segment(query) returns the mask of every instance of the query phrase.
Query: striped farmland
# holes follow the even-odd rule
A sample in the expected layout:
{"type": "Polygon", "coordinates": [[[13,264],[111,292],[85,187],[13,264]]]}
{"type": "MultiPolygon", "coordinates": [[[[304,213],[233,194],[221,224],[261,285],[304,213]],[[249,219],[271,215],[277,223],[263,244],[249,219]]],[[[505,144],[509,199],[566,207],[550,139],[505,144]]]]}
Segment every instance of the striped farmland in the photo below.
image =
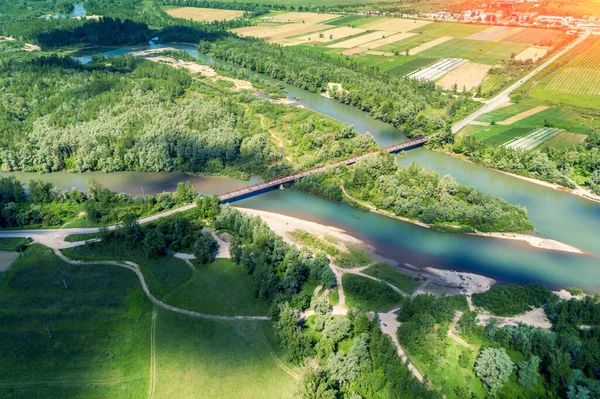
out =
{"type": "Polygon", "coordinates": [[[453,58],[441,60],[425,68],[419,70],[409,75],[408,74],[408,78],[417,80],[426,81],[434,81],[438,79],[453,70],[469,62],[468,60],[453,58]]]}
{"type": "Polygon", "coordinates": [[[566,130],[553,128],[544,127],[536,130],[530,133],[523,137],[512,140],[507,143],[503,145],[503,147],[511,149],[528,151],[533,149],[554,137],[566,130]]]}

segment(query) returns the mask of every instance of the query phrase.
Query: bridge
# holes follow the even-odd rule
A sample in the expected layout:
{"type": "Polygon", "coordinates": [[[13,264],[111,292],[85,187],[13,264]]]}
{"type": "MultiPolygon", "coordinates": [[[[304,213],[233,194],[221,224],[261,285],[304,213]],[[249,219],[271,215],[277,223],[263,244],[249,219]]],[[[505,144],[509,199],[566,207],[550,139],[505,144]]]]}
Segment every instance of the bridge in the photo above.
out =
{"type": "Polygon", "coordinates": [[[284,184],[293,182],[304,177],[324,171],[330,168],[334,168],[343,165],[350,165],[355,163],[382,150],[389,153],[396,153],[405,150],[421,146],[430,140],[433,136],[429,136],[395,144],[390,146],[370,151],[364,154],[342,160],[329,163],[325,165],[313,168],[285,176],[279,177],[260,183],[241,188],[218,195],[221,202],[230,202],[262,193],[269,190],[279,187],[284,184]]]}

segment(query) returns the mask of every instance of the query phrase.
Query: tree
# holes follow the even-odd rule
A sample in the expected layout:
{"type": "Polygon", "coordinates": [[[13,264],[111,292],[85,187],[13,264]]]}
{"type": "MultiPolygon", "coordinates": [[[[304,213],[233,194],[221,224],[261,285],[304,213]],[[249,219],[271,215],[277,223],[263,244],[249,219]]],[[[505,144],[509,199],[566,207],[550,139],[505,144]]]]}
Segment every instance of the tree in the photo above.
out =
{"type": "Polygon", "coordinates": [[[315,367],[307,366],[307,368],[303,375],[298,388],[298,397],[305,399],[336,399],[336,392],[329,385],[327,377],[323,371],[315,367]]]}
{"type": "Polygon", "coordinates": [[[149,228],[146,232],[143,242],[143,247],[145,255],[149,258],[157,258],[164,255],[166,247],[166,243],[164,235],[156,228],[149,228]]]}
{"type": "Polygon", "coordinates": [[[194,244],[194,255],[196,258],[196,260],[202,264],[207,264],[213,260],[214,253],[218,248],[218,244],[211,234],[207,232],[201,232],[194,244]]]}
{"type": "Polygon", "coordinates": [[[322,333],[324,338],[331,339],[335,343],[336,343],[347,337],[349,333],[351,328],[351,324],[349,320],[346,316],[336,316],[332,317],[325,322],[325,326],[322,333]]]}
{"type": "Polygon", "coordinates": [[[189,181],[185,182],[180,182],[177,184],[177,188],[175,196],[178,203],[182,204],[187,203],[193,202],[197,194],[194,185],[189,181]]]}
{"type": "Polygon", "coordinates": [[[314,299],[312,302],[312,307],[315,312],[315,313],[323,315],[327,314],[330,310],[330,306],[329,301],[326,295],[323,295],[314,299]]]}
{"type": "Polygon", "coordinates": [[[40,179],[38,180],[30,180],[28,187],[29,189],[29,198],[31,202],[38,203],[48,203],[52,202],[53,198],[52,194],[53,184],[48,182],[44,182],[44,181],[40,179]]]}
{"type": "Polygon", "coordinates": [[[540,362],[540,357],[533,355],[529,359],[518,362],[516,366],[518,378],[518,383],[524,387],[530,389],[537,384],[537,379],[539,375],[538,370],[540,362]]]}
{"type": "Polygon", "coordinates": [[[496,394],[507,380],[512,372],[514,366],[509,356],[504,348],[484,348],[479,354],[474,369],[477,376],[482,379],[483,383],[487,386],[492,394],[496,394]]]}

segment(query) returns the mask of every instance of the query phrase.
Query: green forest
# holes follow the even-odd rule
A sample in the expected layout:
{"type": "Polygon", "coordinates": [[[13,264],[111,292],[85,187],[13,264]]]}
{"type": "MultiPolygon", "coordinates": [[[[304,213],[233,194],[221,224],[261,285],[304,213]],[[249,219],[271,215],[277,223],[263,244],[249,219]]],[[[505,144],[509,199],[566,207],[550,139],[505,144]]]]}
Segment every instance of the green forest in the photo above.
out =
{"type": "Polygon", "coordinates": [[[352,205],[356,205],[356,201],[365,202],[373,205],[378,209],[390,212],[395,215],[422,222],[439,230],[451,232],[467,232],[475,230],[486,232],[499,231],[524,231],[533,229],[533,224],[528,220],[526,210],[479,191],[474,188],[459,184],[449,175],[442,178],[434,171],[414,164],[406,168],[399,167],[392,155],[382,153],[376,156],[368,157],[347,168],[337,168],[304,178],[295,184],[299,188],[327,199],[347,202],[352,205]],[[342,187],[349,194],[351,198],[346,197],[342,187]]]}

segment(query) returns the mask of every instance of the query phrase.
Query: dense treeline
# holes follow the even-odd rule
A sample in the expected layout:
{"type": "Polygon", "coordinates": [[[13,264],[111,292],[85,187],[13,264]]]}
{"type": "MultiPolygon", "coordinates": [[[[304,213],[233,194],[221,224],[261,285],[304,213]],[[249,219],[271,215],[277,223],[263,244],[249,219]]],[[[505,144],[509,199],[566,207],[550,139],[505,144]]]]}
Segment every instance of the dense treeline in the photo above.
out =
{"type": "Polygon", "coordinates": [[[486,144],[471,137],[467,137],[447,147],[454,152],[465,156],[474,162],[489,167],[557,184],[569,188],[575,188],[575,183],[579,184],[600,195],[600,132],[590,133],[584,143],[572,146],[546,148],[539,151],[524,151],[508,149],[498,146],[486,144]]]}
{"type": "Polygon", "coordinates": [[[180,184],[176,193],[164,193],[148,196],[144,199],[136,198],[124,193],[117,194],[104,187],[94,180],[88,182],[89,188],[86,192],[75,188],[68,190],[64,190],[42,180],[31,180],[28,184],[28,196],[22,183],[15,176],[0,177],[0,227],[59,227],[66,222],[74,220],[83,211],[89,225],[117,223],[129,216],[136,218],[170,209],[178,205],[190,203],[194,200],[196,194],[191,184],[180,184]]]}
{"type": "Polygon", "coordinates": [[[496,285],[487,291],[482,293],[477,293],[472,295],[473,304],[481,307],[498,316],[514,316],[529,311],[532,307],[536,308],[545,304],[553,295],[548,288],[535,284],[529,284],[522,286],[512,284],[510,285],[496,285]]]}
{"type": "Polygon", "coordinates": [[[224,206],[212,225],[217,229],[231,232],[234,236],[230,245],[230,251],[233,261],[241,265],[253,278],[256,294],[260,298],[270,303],[275,312],[278,305],[287,301],[303,310],[307,305],[304,296],[298,296],[305,281],[311,276],[317,280],[325,287],[335,287],[335,278],[329,266],[329,261],[326,256],[322,255],[313,256],[307,249],[298,249],[283,242],[282,238],[278,236],[258,217],[253,218],[243,214],[236,209],[229,206],[224,206]]]}
{"type": "Polygon", "coordinates": [[[4,33],[5,25],[19,23],[28,20],[35,19],[42,15],[52,15],[56,13],[65,14],[72,12],[74,1],[70,0],[12,0],[10,1],[4,1],[0,2],[0,34],[4,33]]]}
{"type": "Polygon", "coordinates": [[[110,171],[129,170],[162,171],[178,170],[236,175],[248,173],[271,176],[298,168],[304,168],[336,158],[358,154],[375,146],[373,139],[359,134],[338,122],[309,110],[269,103],[250,93],[237,93],[206,79],[195,79],[185,70],[131,56],[100,58],[96,57],[90,65],[82,66],[70,58],[53,56],[0,65],[0,140],[0,159],[4,170],[50,171],[67,170],[76,171],[97,170],[110,171]],[[272,139],[268,128],[273,128],[287,136],[294,165],[283,156],[272,139]],[[202,95],[184,96],[189,91],[202,93],[202,95]]]}
{"type": "Polygon", "coordinates": [[[319,93],[328,91],[329,95],[343,103],[352,105],[370,113],[375,117],[406,131],[409,136],[418,137],[447,129],[453,121],[462,118],[476,107],[477,103],[466,96],[445,92],[437,87],[433,82],[420,82],[369,69],[347,60],[318,53],[303,51],[289,47],[284,48],[268,44],[261,40],[252,39],[228,38],[214,42],[202,42],[199,47],[200,50],[211,55],[313,92],[319,93]],[[341,84],[342,89],[329,88],[331,82],[341,84]]]}
{"type": "Polygon", "coordinates": [[[402,217],[420,221],[433,226],[456,225],[485,232],[498,231],[520,231],[533,229],[533,224],[528,220],[526,210],[470,187],[459,184],[450,176],[440,177],[435,171],[413,164],[406,168],[399,167],[392,155],[380,153],[379,155],[365,158],[350,167],[342,167],[309,176],[296,183],[299,188],[328,199],[340,201],[344,196],[342,186],[352,198],[372,204],[378,208],[402,217]]]}

